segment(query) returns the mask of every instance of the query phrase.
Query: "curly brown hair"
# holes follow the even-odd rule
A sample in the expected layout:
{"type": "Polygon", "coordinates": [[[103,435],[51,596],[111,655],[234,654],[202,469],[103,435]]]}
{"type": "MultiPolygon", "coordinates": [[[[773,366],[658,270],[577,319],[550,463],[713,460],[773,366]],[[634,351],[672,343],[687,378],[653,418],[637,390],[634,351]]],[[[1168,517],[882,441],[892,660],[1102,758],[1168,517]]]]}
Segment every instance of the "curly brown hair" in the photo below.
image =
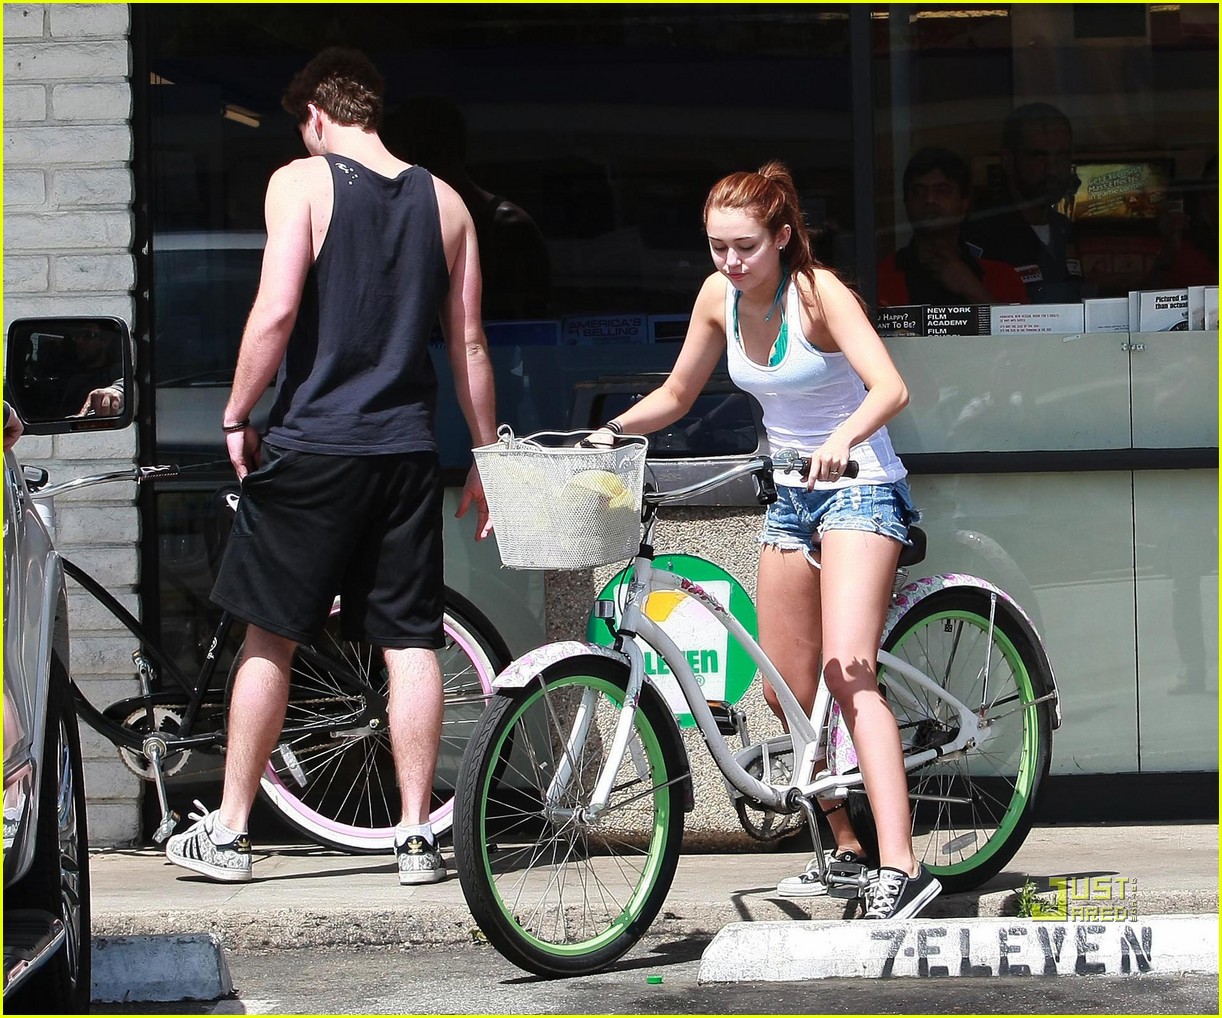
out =
{"type": "Polygon", "coordinates": [[[281,100],[283,108],[301,124],[308,118],[308,105],[312,103],[329,116],[337,124],[376,131],[382,123],[384,79],[370,59],[362,51],[333,47],[322,51],[294,76],[281,100]]]}

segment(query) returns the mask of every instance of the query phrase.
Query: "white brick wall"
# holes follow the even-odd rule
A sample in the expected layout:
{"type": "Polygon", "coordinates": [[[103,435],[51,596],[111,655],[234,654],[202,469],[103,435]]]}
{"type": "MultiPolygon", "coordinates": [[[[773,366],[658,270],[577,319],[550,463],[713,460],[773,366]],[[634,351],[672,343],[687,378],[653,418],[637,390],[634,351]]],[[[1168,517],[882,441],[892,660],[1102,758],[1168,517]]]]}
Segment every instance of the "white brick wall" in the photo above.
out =
{"type": "MultiPolygon", "coordinates": [[[[45,315],[113,315],[132,323],[135,273],[132,249],[133,198],[129,10],[126,4],[5,4],[4,9],[4,326],[18,317],[45,315]]],[[[134,611],[137,603],[139,517],[130,485],[91,489],[60,501],[57,523],[59,546],[134,611]]],[[[136,692],[130,656],[135,644],[125,630],[80,591],[69,589],[73,674],[101,705],[136,692]]],[[[108,741],[84,730],[90,837],[96,846],[129,844],[139,838],[141,783],[123,767],[108,741]]],[[[137,453],[136,428],[120,433],[23,439],[19,448],[23,461],[45,466],[56,480],[133,464],[137,453]]]]}

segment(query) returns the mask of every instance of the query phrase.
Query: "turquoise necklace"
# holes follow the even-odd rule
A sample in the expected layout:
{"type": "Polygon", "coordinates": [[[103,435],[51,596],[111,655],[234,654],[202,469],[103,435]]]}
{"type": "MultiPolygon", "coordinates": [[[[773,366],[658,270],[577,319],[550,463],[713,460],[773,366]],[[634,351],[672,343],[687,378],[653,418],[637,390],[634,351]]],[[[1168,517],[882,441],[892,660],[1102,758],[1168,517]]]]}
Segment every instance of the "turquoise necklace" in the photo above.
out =
{"type": "MultiPolygon", "coordinates": [[[[767,367],[775,367],[783,360],[787,349],[787,323],[784,307],[784,297],[789,278],[789,273],[786,269],[782,275],[768,313],[763,320],[768,323],[779,308],[781,315],[781,323],[777,338],[772,346],[767,363],[767,367]]],[[[735,338],[742,347],[742,340],[739,325],[738,304],[743,292],[736,289],[733,308],[735,338]]]]}

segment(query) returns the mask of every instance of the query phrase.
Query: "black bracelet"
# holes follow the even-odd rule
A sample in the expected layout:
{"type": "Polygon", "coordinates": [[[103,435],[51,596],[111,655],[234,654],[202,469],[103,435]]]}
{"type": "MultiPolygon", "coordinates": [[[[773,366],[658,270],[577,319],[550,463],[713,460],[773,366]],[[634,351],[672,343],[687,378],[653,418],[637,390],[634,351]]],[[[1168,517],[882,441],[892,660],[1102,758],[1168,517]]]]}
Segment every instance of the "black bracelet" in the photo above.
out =
{"type": "Polygon", "coordinates": [[[244,430],[250,426],[249,418],[229,424],[222,424],[222,431],[226,433],[232,433],[244,430]]]}
{"type": "Polygon", "coordinates": [[[623,435],[623,426],[618,421],[612,420],[605,423],[603,427],[618,436],[623,435]]]}

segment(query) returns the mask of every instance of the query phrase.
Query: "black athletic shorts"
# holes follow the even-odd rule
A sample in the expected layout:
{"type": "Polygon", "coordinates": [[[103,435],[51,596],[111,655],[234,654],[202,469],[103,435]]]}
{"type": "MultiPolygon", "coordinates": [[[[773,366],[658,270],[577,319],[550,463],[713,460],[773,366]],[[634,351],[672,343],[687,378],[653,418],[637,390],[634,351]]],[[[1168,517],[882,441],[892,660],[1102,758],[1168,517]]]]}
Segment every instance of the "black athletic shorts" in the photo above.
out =
{"type": "Polygon", "coordinates": [[[299,642],[312,642],[323,630],[335,596],[340,594],[342,638],[390,648],[440,648],[443,644],[442,622],[444,595],[442,506],[444,493],[438,456],[433,452],[361,457],[314,454],[262,444],[260,467],[246,476],[231,534],[210,600],[246,622],[299,642]]]}

